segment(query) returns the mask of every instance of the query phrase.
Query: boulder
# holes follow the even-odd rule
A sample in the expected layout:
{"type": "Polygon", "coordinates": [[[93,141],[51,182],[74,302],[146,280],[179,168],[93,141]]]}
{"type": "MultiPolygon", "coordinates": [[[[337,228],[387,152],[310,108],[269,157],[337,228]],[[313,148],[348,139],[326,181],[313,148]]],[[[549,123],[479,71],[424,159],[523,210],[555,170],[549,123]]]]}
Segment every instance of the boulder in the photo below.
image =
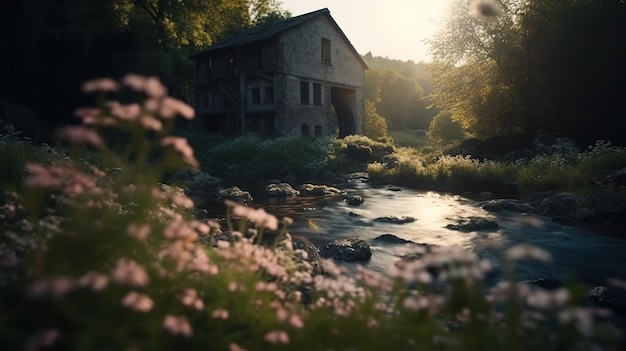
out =
{"type": "Polygon", "coordinates": [[[372,148],[368,146],[362,145],[348,144],[346,150],[346,154],[351,158],[361,161],[366,161],[371,159],[373,154],[372,148]]]}
{"type": "Polygon", "coordinates": [[[317,185],[306,183],[307,184],[302,184],[299,188],[301,195],[308,196],[328,196],[341,195],[342,191],[336,188],[325,185],[317,185]]]}
{"type": "Polygon", "coordinates": [[[622,193],[599,193],[591,195],[585,199],[581,205],[581,208],[575,214],[575,219],[584,220],[588,222],[601,222],[617,224],[626,223],[626,195],[622,193]]]}
{"type": "Polygon", "coordinates": [[[234,186],[229,188],[223,189],[218,192],[218,198],[221,200],[231,200],[243,204],[247,204],[253,201],[253,199],[250,193],[246,191],[242,190],[236,186],[234,186]]]}
{"type": "Polygon", "coordinates": [[[330,258],[337,261],[355,262],[356,261],[365,261],[369,260],[372,254],[370,247],[365,241],[357,237],[350,237],[352,238],[340,239],[335,240],[330,243],[323,246],[319,250],[320,256],[324,258],[330,258]]]}
{"type": "Polygon", "coordinates": [[[386,155],[381,159],[381,163],[385,166],[384,167],[388,169],[392,169],[396,167],[400,164],[400,161],[398,157],[390,155],[386,155]]]}
{"type": "Polygon", "coordinates": [[[495,199],[486,201],[479,203],[480,207],[487,211],[494,212],[503,212],[505,211],[521,213],[528,213],[533,211],[533,207],[526,203],[513,199],[495,199]]]}
{"type": "Polygon", "coordinates": [[[191,168],[184,168],[178,170],[171,175],[167,181],[167,183],[181,187],[184,191],[186,195],[194,200],[194,203],[201,204],[206,203],[216,198],[218,193],[222,186],[222,180],[219,178],[211,176],[209,173],[191,168]]]}
{"type": "Polygon", "coordinates": [[[613,287],[600,286],[596,286],[591,289],[588,294],[589,300],[594,304],[598,306],[607,308],[611,309],[614,313],[622,315],[626,315],[626,292],[625,290],[613,287]]]}
{"type": "Polygon", "coordinates": [[[265,190],[265,194],[271,197],[291,197],[299,195],[300,193],[299,191],[294,189],[290,184],[286,183],[274,183],[266,186],[265,190]]]}
{"type": "Polygon", "coordinates": [[[386,216],[382,217],[374,218],[374,222],[386,223],[397,224],[403,224],[407,223],[414,222],[417,220],[415,217],[407,216],[386,216]]]}
{"type": "Polygon", "coordinates": [[[364,199],[361,196],[357,195],[353,195],[346,197],[344,200],[348,205],[353,206],[359,206],[363,204],[364,203],[364,199]]]}
{"type": "Polygon", "coordinates": [[[455,230],[468,233],[475,231],[485,231],[498,230],[499,228],[498,224],[494,221],[489,219],[477,217],[469,217],[467,218],[463,218],[458,220],[456,224],[449,224],[444,227],[451,230],[455,230]]]}
{"type": "Polygon", "coordinates": [[[321,258],[318,250],[316,246],[307,239],[297,239],[292,242],[293,250],[301,250],[306,252],[306,257],[304,260],[309,263],[312,267],[312,274],[323,274],[323,266],[320,260],[321,258]]]}
{"type": "Polygon", "coordinates": [[[557,218],[557,219],[572,218],[576,211],[580,209],[585,199],[578,195],[570,193],[554,193],[540,200],[535,203],[536,211],[540,214],[557,218]]]}
{"type": "Polygon", "coordinates": [[[413,243],[415,242],[409,240],[403,239],[393,234],[383,234],[373,239],[380,242],[382,242],[392,244],[406,244],[413,243]]]}

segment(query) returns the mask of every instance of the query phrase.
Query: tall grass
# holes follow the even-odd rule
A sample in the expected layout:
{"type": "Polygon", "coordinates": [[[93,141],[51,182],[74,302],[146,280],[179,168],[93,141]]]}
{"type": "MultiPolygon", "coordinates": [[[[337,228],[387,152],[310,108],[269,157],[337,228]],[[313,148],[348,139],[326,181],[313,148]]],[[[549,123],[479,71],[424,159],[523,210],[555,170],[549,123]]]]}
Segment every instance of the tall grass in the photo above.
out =
{"type": "MultiPolygon", "coordinates": [[[[565,154],[539,155],[530,159],[524,159],[513,162],[484,160],[479,160],[462,156],[426,156],[414,150],[399,149],[395,155],[400,161],[396,167],[385,167],[381,162],[375,162],[368,165],[368,169],[371,179],[379,181],[387,181],[419,188],[429,188],[436,187],[456,192],[470,191],[475,192],[487,191],[499,194],[515,195],[510,192],[515,188],[518,195],[541,191],[566,191],[584,194],[598,189],[596,180],[612,171],[620,170],[626,167],[626,149],[600,142],[581,153],[565,154]]],[[[609,186],[606,191],[619,191],[619,188],[609,186]]]]}

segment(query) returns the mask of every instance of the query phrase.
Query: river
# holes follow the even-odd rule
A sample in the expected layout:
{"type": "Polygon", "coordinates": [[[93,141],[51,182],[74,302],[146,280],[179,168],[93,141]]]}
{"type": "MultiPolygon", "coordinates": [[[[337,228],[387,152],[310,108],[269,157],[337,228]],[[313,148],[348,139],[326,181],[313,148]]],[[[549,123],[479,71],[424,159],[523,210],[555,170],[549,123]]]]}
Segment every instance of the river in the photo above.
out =
{"type": "MultiPolygon", "coordinates": [[[[457,195],[399,187],[393,192],[386,186],[373,186],[366,182],[355,181],[343,184],[340,188],[348,194],[360,195],[365,200],[361,206],[350,206],[345,203],[342,196],[315,197],[301,196],[290,198],[268,198],[259,186],[239,187],[250,192],[254,198],[254,207],[261,207],[280,218],[287,216],[295,220],[289,231],[294,238],[306,238],[319,247],[335,239],[357,236],[367,241],[373,253],[370,261],[360,264],[385,274],[406,250],[403,245],[382,243],[373,239],[383,234],[393,234],[401,238],[419,243],[443,246],[454,246],[472,250],[482,257],[490,259],[497,268],[504,250],[521,243],[527,243],[548,251],[554,259],[549,263],[530,261],[523,261],[516,266],[517,279],[522,280],[547,279],[563,282],[573,278],[580,284],[591,286],[606,285],[606,278],[626,279],[626,240],[596,233],[586,227],[562,224],[542,216],[507,212],[491,213],[482,209],[478,201],[457,195]],[[483,217],[496,220],[499,230],[465,233],[444,228],[448,224],[454,224],[457,219],[470,216],[483,217]],[[384,216],[410,216],[418,219],[414,223],[396,224],[373,222],[375,218],[384,216]]],[[[223,216],[223,207],[216,206],[209,209],[210,215],[223,216]]]]}

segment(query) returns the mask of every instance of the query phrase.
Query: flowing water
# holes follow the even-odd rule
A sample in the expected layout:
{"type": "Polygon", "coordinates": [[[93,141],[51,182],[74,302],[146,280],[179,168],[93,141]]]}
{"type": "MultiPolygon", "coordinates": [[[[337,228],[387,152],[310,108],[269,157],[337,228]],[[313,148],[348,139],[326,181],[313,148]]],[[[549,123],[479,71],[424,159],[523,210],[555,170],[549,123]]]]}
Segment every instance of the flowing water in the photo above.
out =
{"type": "MultiPolygon", "coordinates": [[[[509,213],[491,213],[480,208],[479,202],[462,196],[403,188],[398,191],[392,191],[387,187],[376,187],[364,182],[353,182],[341,188],[348,194],[360,195],[366,201],[360,206],[350,206],[345,203],[342,196],[322,197],[267,198],[263,193],[263,189],[244,188],[252,193],[255,200],[254,207],[261,207],[280,218],[287,216],[295,220],[289,231],[294,238],[303,237],[308,239],[319,247],[335,239],[357,236],[367,241],[373,253],[370,261],[362,264],[370,268],[385,273],[407,249],[404,245],[384,243],[372,239],[384,234],[393,234],[401,238],[419,243],[443,246],[455,246],[474,251],[481,256],[490,259],[497,267],[504,250],[517,244],[528,243],[548,251],[554,259],[550,263],[527,261],[520,262],[517,266],[518,280],[551,279],[563,282],[571,278],[585,285],[606,285],[606,278],[616,278],[626,280],[626,240],[599,234],[583,227],[560,224],[552,219],[530,214],[509,213]],[[455,224],[458,219],[472,216],[494,219],[499,225],[499,230],[465,233],[444,228],[448,224],[455,224]],[[417,218],[415,222],[403,224],[373,222],[375,218],[384,216],[409,216],[417,218]]],[[[221,216],[226,212],[210,214],[221,216]]],[[[225,210],[214,208],[212,212],[225,210]]]]}

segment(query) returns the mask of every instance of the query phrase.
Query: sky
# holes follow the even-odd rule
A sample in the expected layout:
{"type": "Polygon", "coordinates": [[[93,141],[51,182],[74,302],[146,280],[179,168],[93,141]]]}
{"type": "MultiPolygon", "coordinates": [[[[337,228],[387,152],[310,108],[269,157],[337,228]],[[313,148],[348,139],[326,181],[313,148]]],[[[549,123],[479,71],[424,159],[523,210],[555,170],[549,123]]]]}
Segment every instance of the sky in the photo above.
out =
{"type": "Polygon", "coordinates": [[[420,61],[430,61],[428,46],[424,41],[436,33],[453,0],[287,0],[281,0],[282,8],[291,12],[292,16],[296,16],[324,8],[328,8],[331,15],[355,48],[361,55],[371,51],[374,56],[380,56],[392,59],[420,61]]]}

